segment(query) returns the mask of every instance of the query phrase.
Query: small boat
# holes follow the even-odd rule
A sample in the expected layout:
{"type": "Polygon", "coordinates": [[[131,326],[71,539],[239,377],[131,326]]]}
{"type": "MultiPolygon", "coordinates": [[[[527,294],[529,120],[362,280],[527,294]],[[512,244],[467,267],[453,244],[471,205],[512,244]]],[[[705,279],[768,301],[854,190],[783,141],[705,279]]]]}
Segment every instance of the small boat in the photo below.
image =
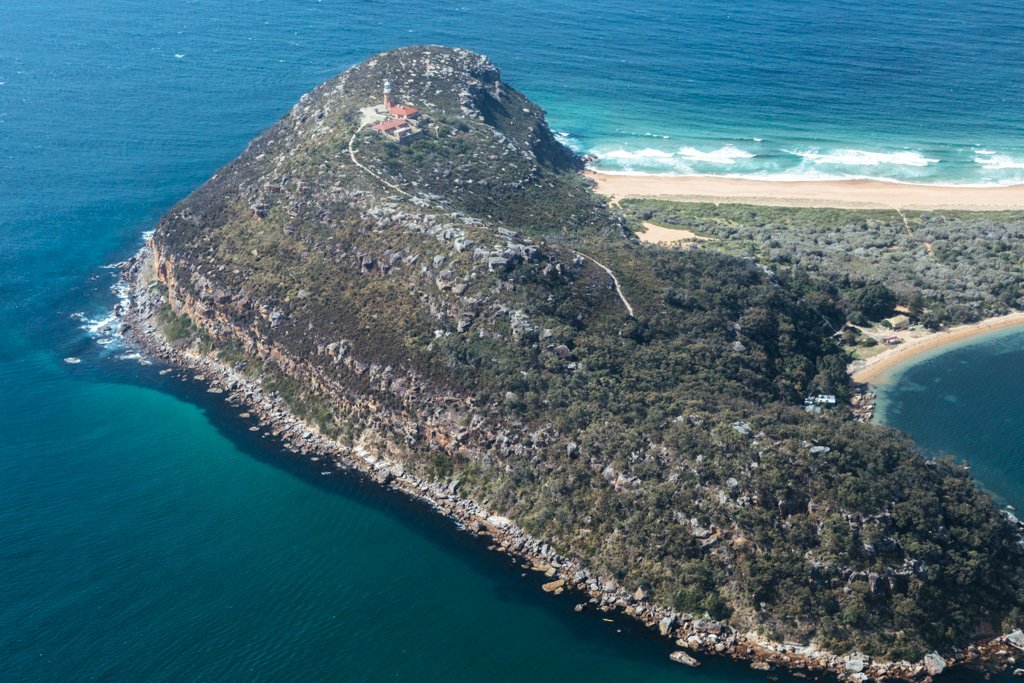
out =
{"type": "Polygon", "coordinates": [[[81,359],[77,357],[67,357],[63,359],[64,362],[68,364],[79,364],[81,361],[81,359]]]}

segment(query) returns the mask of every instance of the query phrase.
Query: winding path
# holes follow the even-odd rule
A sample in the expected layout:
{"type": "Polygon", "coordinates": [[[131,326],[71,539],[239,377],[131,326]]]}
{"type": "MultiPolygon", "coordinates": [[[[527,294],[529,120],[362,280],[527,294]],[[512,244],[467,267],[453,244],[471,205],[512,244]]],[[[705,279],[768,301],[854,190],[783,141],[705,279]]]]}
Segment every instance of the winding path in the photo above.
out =
{"type": "Polygon", "coordinates": [[[611,269],[591,256],[574,250],[574,253],[584,258],[588,259],[606,272],[611,278],[614,284],[615,291],[627,310],[630,317],[635,317],[633,308],[623,293],[619,280],[611,269]]]}
{"type": "MultiPolygon", "coordinates": [[[[355,131],[350,138],[348,145],[349,154],[352,161],[356,166],[380,182],[407,197],[412,197],[412,195],[393,183],[385,179],[360,162],[356,157],[354,144],[357,136],[368,124],[364,124],[355,131]]],[[[589,260],[605,271],[612,279],[616,293],[626,309],[630,317],[635,317],[634,309],[623,293],[619,280],[611,269],[596,259],[584,253],[573,250],[575,254],[589,260]]]]}
{"type": "MultiPolygon", "coordinates": [[[[904,213],[899,207],[894,207],[903,222],[907,235],[911,237],[914,234],[904,213]]],[[[934,258],[933,247],[931,242],[924,241],[923,245],[929,257],[934,258]]]]}
{"type": "Polygon", "coordinates": [[[354,145],[356,137],[368,124],[364,124],[357,129],[352,135],[348,144],[349,153],[352,161],[355,165],[374,178],[385,185],[407,197],[413,196],[395,184],[388,181],[364,165],[356,158],[354,145]]]}

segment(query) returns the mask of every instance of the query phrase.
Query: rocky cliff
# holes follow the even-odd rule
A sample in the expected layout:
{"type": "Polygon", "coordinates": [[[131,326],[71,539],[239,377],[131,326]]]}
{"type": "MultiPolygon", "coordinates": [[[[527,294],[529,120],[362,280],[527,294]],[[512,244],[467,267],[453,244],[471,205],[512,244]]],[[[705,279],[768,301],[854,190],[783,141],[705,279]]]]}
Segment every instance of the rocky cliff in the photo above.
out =
{"type": "MultiPolygon", "coordinates": [[[[1019,624],[1024,600],[1024,550],[1018,530],[956,464],[926,461],[909,440],[893,431],[853,422],[843,410],[812,416],[798,407],[809,391],[848,395],[844,355],[827,339],[837,312],[827,294],[747,260],[702,252],[671,252],[637,244],[576,173],[580,162],[551,135],[542,110],[502,81],[498,69],[480,54],[439,47],[412,47],[381,54],[321,85],[159,223],[146,267],[136,263],[132,320],[139,330],[158,324],[176,349],[203,356],[260,387],[342,450],[368,454],[424,491],[447,491],[498,521],[486,530],[499,536],[515,527],[532,535],[504,538],[503,548],[532,555],[571,586],[589,592],[595,608],[627,610],[697,649],[737,653],[753,642],[800,641],[807,652],[865,653],[883,659],[918,659],[935,649],[948,661],[977,658],[973,643],[1019,624]],[[399,100],[421,110],[422,139],[401,145],[371,127],[385,79],[399,100]]],[[[925,669],[869,663],[853,673],[908,676],[925,669]]]]}

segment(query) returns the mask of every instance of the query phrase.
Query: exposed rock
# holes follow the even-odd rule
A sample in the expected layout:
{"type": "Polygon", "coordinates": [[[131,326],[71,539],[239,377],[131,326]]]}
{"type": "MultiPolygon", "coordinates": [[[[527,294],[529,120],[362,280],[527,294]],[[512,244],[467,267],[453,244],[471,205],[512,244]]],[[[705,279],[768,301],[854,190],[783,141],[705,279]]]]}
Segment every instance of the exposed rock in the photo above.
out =
{"type": "Polygon", "coordinates": [[[863,671],[868,664],[869,660],[864,656],[857,653],[846,658],[844,665],[847,672],[854,673],[859,673],[863,671]]]}
{"type": "Polygon", "coordinates": [[[682,650],[672,652],[668,657],[674,662],[686,665],[692,667],[700,667],[700,662],[692,656],[682,650]]]}
{"type": "Polygon", "coordinates": [[[721,623],[714,621],[702,619],[698,619],[693,625],[695,630],[705,633],[717,635],[722,633],[723,627],[721,623]]]}
{"type": "Polygon", "coordinates": [[[935,652],[933,652],[926,655],[923,660],[924,665],[929,675],[934,676],[941,674],[946,668],[947,664],[945,659],[935,652]]]}

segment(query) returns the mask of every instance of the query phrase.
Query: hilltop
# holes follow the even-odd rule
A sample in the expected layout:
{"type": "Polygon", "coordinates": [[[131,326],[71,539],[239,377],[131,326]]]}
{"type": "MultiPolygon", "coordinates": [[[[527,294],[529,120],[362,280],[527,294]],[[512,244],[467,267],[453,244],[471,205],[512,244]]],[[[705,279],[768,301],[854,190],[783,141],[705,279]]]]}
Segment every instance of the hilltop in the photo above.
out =
{"type": "Polygon", "coordinates": [[[134,293],[126,318],[138,337],[156,339],[174,359],[196,358],[309,423],[317,434],[295,437],[344,455],[389,483],[425,495],[554,577],[551,590],[579,589],[593,608],[623,610],[698,650],[880,676],[911,677],[924,666],[885,663],[939,652],[930,663],[979,658],[974,642],[1020,626],[1024,594],[1024,550],[1019,531],[955,463],[926,461],[908,438],[892,430],[855,422],[843,406],[849,394],[846,357],[830,336],[845,317],[832,293],[793,272],[778,272],[751,259],[709,251],[670,251],[643,246],[579,176],[580,161],[551,134],[541,109],[508,85],[488,59],[464,50],[422,45],[383,53],[321,85],[159,222],[147,255],[131,264],[134,293]],[[398,102],[417,108],[419,139],[404,144],[374,130],[365,113],[380,104],[386,80],[398,102]],[[802,409],[807,394],[834,394],[839,406],[815,416],[802,409]],[[808,643],[808,649],[779,651],[772,642],[808,643]],[[857,651],[878,659],[835,659],[857,651]]]}

